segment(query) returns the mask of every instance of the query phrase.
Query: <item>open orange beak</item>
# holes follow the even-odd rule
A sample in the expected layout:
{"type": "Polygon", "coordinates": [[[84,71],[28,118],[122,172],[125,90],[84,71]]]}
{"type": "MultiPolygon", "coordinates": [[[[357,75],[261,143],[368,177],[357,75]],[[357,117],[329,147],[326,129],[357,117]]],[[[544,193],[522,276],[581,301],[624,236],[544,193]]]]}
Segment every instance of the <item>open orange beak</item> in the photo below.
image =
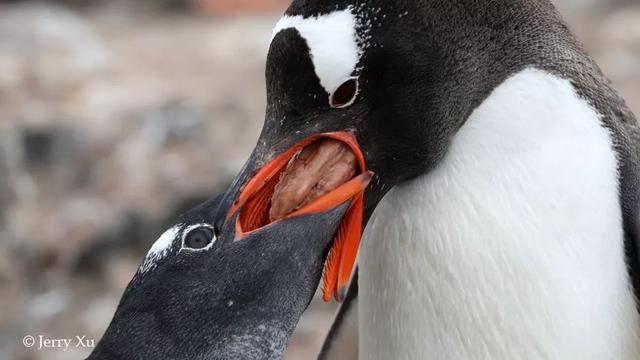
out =
{"type": "Polygon", "coordinates": [[[364,201],[364,191],[371,180],[373,173],[367,170],[364,157],[353,133],[349,132],[334,132],[316,135],[306,139],[270,162],[261,169],[257,173],[243,188],[227,214],[228,220],[240,209],[236,221],[236,239],[240,240],[252,232],[263,228],[271,224],[291,218],[306,215],[326,212],[350,201],[350,205],[337,231],[323,270],[323,298],[326,302],[333,296],[338,301],[342,301],[342,290],[348,285],[355,262],[362,232],[364,201]],[[323,138],[329,138],[340,141],[348,146],[356,157],[359,172],[355,177],[304,206],[292,212],[282,219],[271,222],[269,218],[270,202],[281,175],[289,162],[300,150],[317,140],[323,138]]]}

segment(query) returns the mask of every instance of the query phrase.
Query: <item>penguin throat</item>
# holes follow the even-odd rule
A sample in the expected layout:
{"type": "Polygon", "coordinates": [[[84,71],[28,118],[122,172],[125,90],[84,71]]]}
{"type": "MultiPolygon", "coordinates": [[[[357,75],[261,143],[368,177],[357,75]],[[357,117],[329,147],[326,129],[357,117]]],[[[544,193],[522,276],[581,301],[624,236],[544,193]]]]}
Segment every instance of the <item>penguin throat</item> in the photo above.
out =
{"type": "Polygon", "coordinates": [[[357,170],[357,163],[355,155],[345,144],[337,140],[328,138],[318,140],[300,150],[291,158],[286,167],[280,174],[278,182],[273,191],[269,213],[269,218],[271,222],[284,218],[294,211],[312,202],[322,196],[336,189],[343,184],[355,177],[357,170]]]}

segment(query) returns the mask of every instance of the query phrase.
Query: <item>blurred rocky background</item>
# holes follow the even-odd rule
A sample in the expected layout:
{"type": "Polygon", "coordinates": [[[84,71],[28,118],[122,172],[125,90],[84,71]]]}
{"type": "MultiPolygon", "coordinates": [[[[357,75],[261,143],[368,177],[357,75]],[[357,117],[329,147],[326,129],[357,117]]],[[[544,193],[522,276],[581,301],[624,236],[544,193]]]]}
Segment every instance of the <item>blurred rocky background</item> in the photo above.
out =
{"type": "MultiPolygon", "coordinates": [[[[98,340],[110,320],[121,294],[151,243],[180,212],[225,189],[248,155],[260,130],[265,102],[263,72],[270,31],[289,1],[263,0],[76,0],[37,2],[0,0],[0,359],[81,359],[89,353],[87,349],[40,351],[23,347],[22,338],[27,334],[61,338],[83,335],[98,340]]],[[[558,0],[558,5],[578,35],[636,112],[640,115],[640,3],[636,0],[558,0]]],[[[301,322],[286,359],[310,359],[316,354],[336,306],[315,301],[301,322]]]]}

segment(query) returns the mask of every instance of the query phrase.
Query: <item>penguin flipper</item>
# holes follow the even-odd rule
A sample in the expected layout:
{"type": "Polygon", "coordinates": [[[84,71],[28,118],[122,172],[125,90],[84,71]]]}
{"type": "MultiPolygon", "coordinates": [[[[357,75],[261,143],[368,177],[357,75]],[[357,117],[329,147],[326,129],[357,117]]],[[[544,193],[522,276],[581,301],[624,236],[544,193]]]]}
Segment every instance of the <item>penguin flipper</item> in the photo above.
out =
{"type": "Polygon", "coordinates": [[[356,268],[343,303],[340,307],[319,354],[318,360],[349,360],[358,359],[358,268],[356,268]]]}

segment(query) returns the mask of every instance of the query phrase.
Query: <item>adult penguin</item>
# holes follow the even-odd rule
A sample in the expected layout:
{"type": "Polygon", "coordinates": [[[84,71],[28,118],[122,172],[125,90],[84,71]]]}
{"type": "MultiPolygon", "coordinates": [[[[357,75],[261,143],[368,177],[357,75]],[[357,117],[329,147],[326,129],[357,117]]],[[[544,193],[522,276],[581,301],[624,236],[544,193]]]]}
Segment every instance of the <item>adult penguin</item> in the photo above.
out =
{"type": "MultiPolygon", "coordinates": [[[[549,0],[294,0],[274,30],[267,60],[266,74],[268,102],[264,127],[253,154],[226,197],[222,209],[228,216],[238,211],[238,200],[258,195],[250,180],[279,187],[278,179],[286,179],[289,192],[295,193],[288,176],[300,150],[317,144],[329,134],[339,134],[338,140],[354,136],[358,145],[353,151],[376,176],[364,194],[364,239],[358,255],[359,272],[321,356],[332,358],[347,353],[343,345],[357,346],[360,359],[640,359],[640,325],[635,294],[638,287],[639,133],[635,116],[570,31],[549,0]]],[[[353,235],[360,219],[356,215],[344,219],[325,272],[325,296],[339,295],[348,282],[358,237],[353,235]]],[[[318,184],[302,183],[286,208],[295,208],[318,184]]],[[[307,159],[314,179],[323,178],[322,167],[307,159]]],[[[269,201],[263,200],[249,212],[264,213],[269,201]]],[[[268,192],[257,197],[268,200],[268,192]]]]}

